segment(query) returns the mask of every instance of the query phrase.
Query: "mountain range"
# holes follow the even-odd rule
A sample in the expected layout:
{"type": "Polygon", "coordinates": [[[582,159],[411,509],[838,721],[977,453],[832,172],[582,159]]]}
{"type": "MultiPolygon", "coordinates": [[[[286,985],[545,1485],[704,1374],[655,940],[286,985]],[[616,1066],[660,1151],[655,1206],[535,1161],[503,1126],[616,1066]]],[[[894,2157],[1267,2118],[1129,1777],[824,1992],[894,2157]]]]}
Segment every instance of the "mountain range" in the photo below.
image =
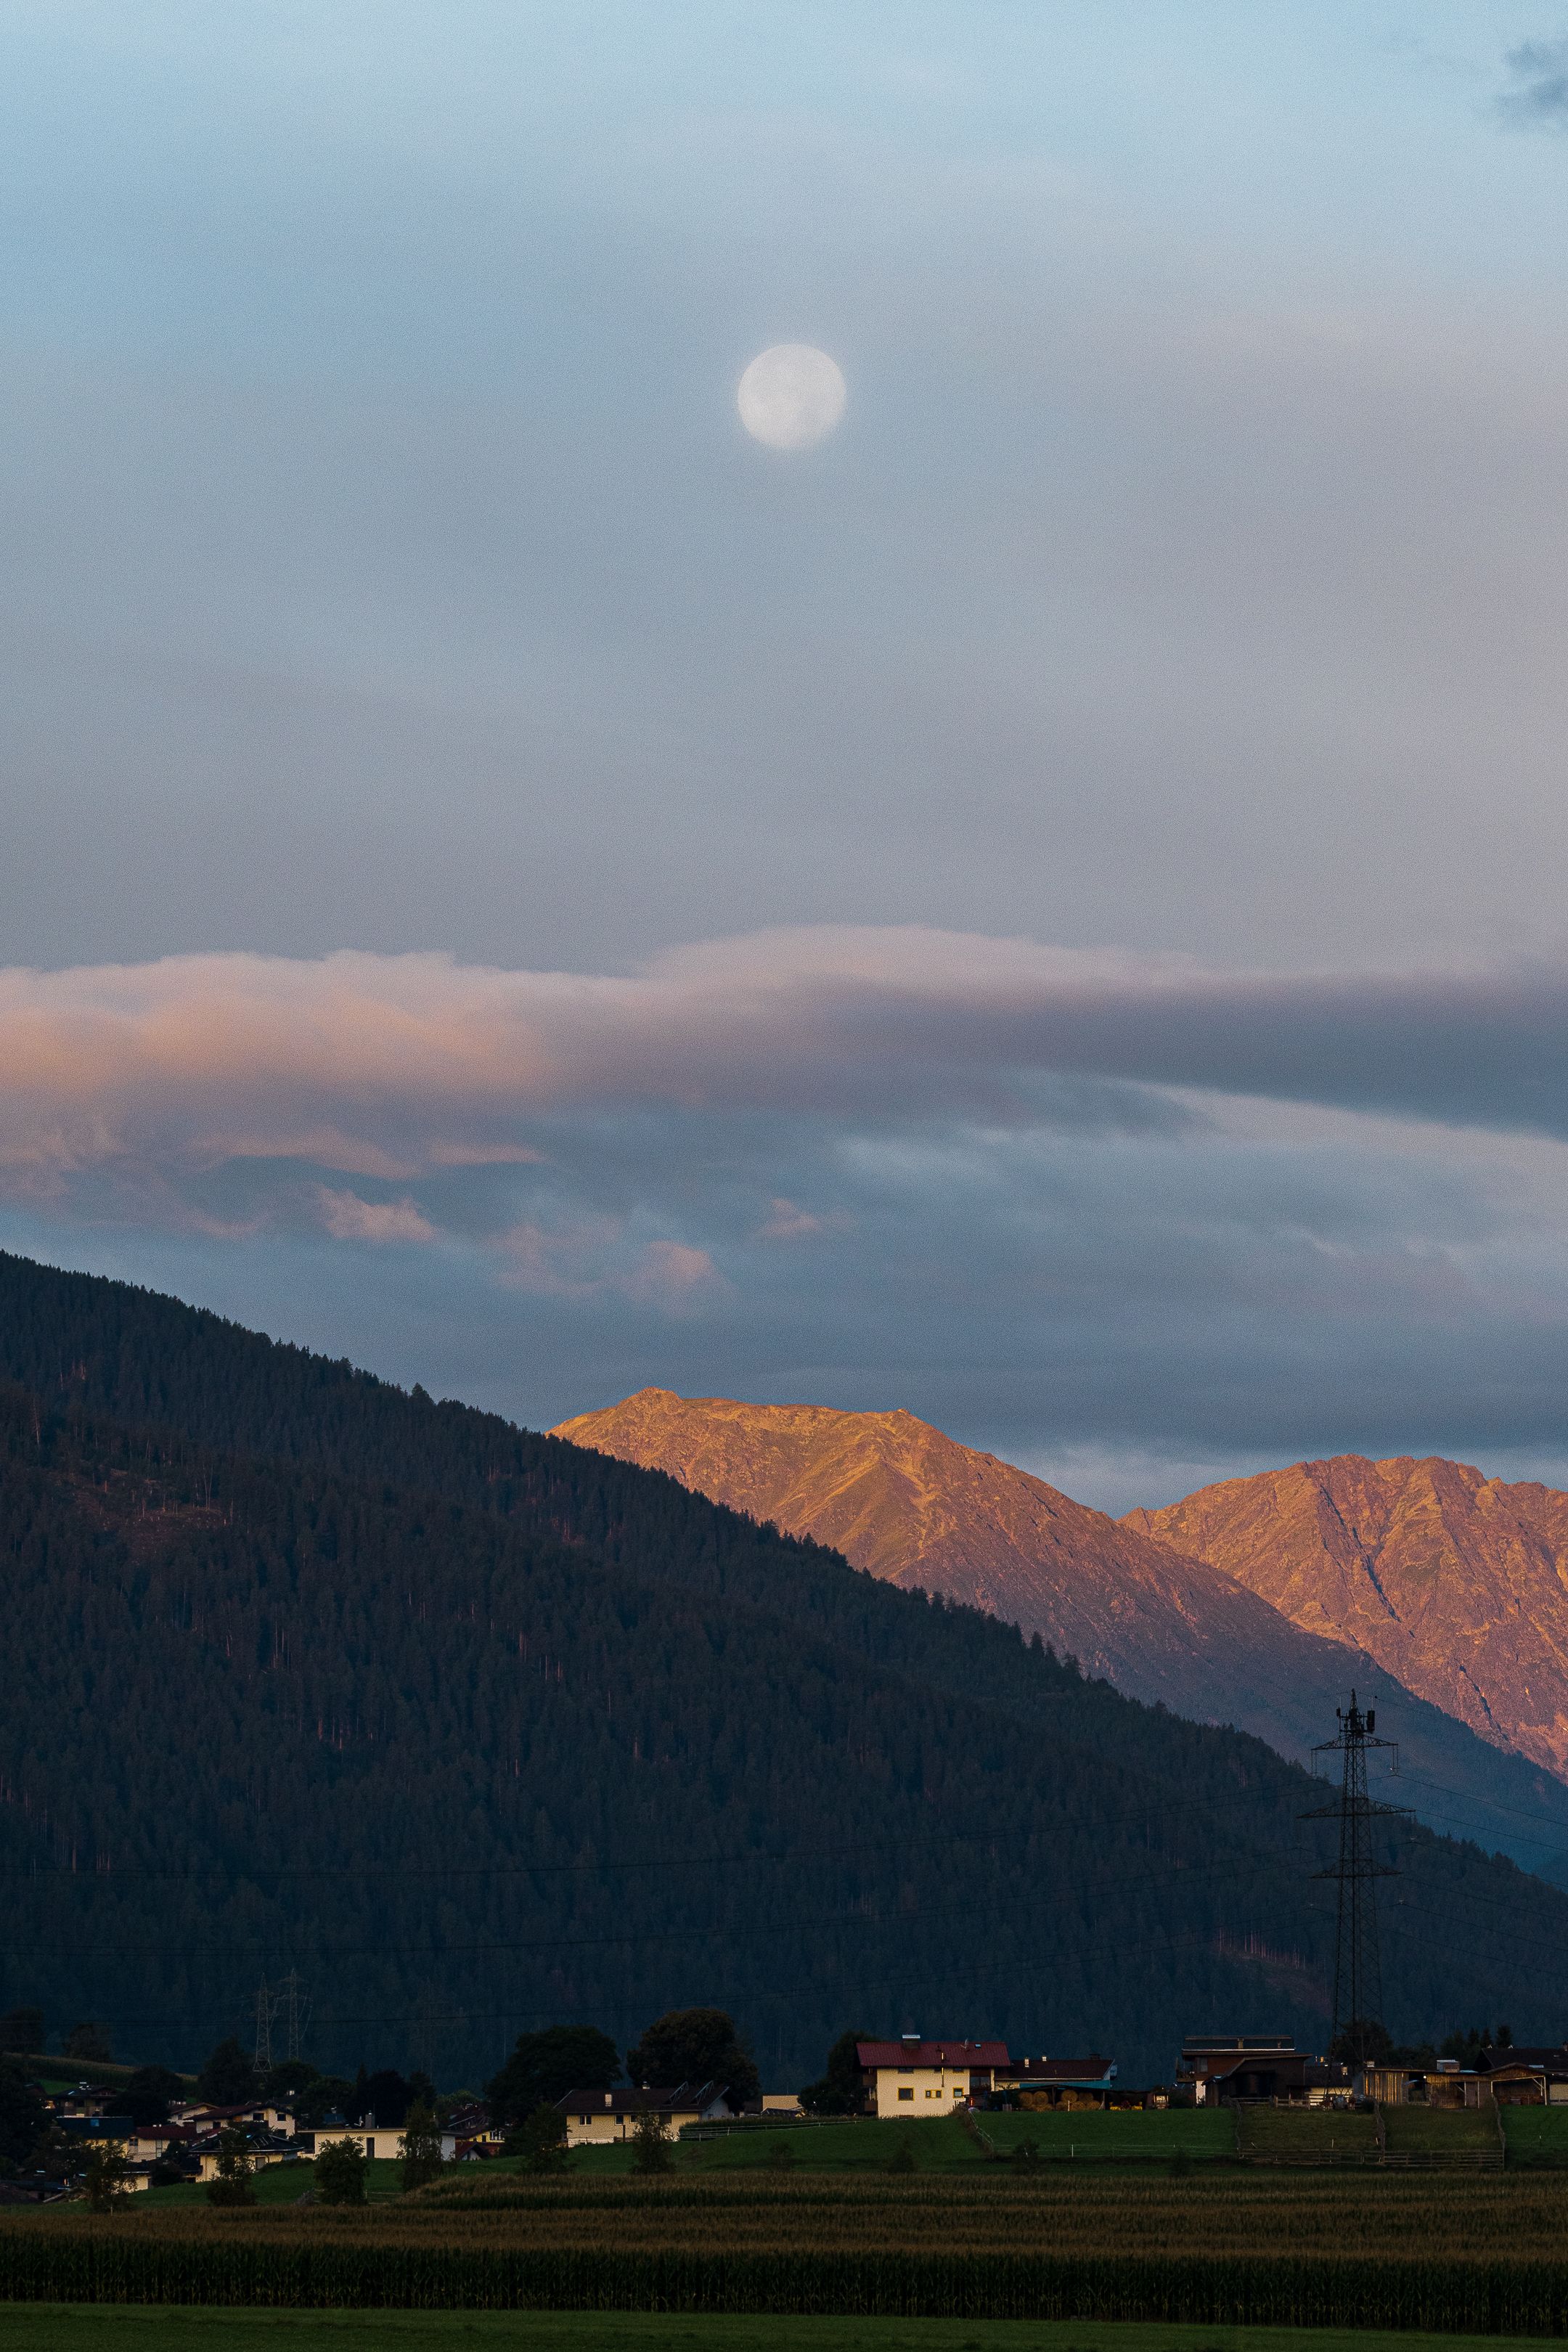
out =
{"type": "Polygon", "coordinates": [[[937,1591],[1015,1622],[1129,1694],[1197,1720],[1234,1723],[1299,1761],[1335,1731],[1335,1711],[1354,1686],[1399,1741],[1400,1786],[1385,1790],[1436,1826],[1463,1830],[1534,1866],[1555,1861],[1568,1829],[1568,1791],[1556,1769],[1560,1758],[1527,1715],[1561,1654],[1551,1643],[1554,1590],[1559,1631],[1568,1638],[1568,1600],[1526,1529],[1568,1525],[1568,1499],[1538,1488],[1497,1488],[1453,1465],[1319,1465],[1211,1488],[1169,1509],[1110,1520],[1016,1466],[958,1444],[907,1412],[854,1412],[805,1405],[764,1406],[651,1389],[558,1425],[556,1434],[668,1475],[751,1517],[836,1547],[857,1566],[891,1583],[937,1591]]]}
{"type": "Polygon", "coordinates": [[[1134,1512],[1122,1523],[1131,1530],[1196,1554],[1265,1601],[1292,1624],[1368,1653],[1403,1685],[1495,1742],[1568,1777],[1568,1496],[1537,1484],[1488,1480],[1478,1469],[1441,1458],[1371,1461],[1352,1454],[1208,1486],[1163,1509],[1134,1512]]]}
{"type": "MultiPolygon", "coordinates": [[[[1179,2037],[1201,2026],[1324,2039],[1334,1921],[1324,1789],[1257,1738],[1136,1702],[980,1609],[901,1589],[647,1470],[266,1339],[166,1297],[0,1255],[0,1592],[7,1637],[0,1737],[0,2007],[40,2001],[57,2032],[95,2015],[124,2054],[191,2063],[225,2033],[254,2034],[258,1992],[294,1969],[311,2016],[305,2053],[331,2068],[428,2063],[445,2088],[484,2079],[522,2026],[587,2020],[626,2044],[664,2008],[716,2004],[736,2016],[773,2083],[805,2080],[847,2028],[999,2035],[1029,2049],[1112,2051],[1127,2081],[1168,2079],[1179,2037]]],[[[1400,1874],[1383,1885],[1385,2013],[1401,2037],[1503,2018],[1528,2041],[1558,2039],[1568,1895],[1469,1843],[1385,1822],[1376,1849],[1400,1874]]]]}

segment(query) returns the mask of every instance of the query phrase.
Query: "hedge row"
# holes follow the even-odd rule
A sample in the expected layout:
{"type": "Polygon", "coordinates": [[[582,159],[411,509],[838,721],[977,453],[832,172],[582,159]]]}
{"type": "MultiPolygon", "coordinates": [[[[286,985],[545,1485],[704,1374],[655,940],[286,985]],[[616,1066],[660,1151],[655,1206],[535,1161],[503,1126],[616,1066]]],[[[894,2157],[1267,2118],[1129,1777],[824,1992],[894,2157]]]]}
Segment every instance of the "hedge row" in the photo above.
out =
{"type": "Polygon", "coordinates": [[[1568,2263],[1520,2261],[1001,2256],[806,2252],[748,2253],[622,2252],[167,2240],[11,2226],[0,2231],[0,2299],[248,2306],[554,2309],[1054,2319],[1075,2318],[1549,2335],[1568,2333],[1568,2263]]]}

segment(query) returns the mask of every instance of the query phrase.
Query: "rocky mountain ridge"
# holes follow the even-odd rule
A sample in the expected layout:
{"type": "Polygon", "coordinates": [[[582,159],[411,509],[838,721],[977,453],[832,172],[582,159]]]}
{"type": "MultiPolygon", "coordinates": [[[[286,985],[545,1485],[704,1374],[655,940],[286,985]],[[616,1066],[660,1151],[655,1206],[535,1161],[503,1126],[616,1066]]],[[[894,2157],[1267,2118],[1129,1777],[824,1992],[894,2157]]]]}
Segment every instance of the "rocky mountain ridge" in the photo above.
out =
{"type": "Polygon", "coordinates": [[[1568,1496],[1533,1482],[1506,1483],[1447,1459],[1344,1455],[1212,1485],[1165,1508],[1131,1512],[1121,1523],[1127,1530],[1194,1552],[1263,1599],[1298,1627],[1367,1653],[1405,1686],[1490,1739],[1568,1779],[1568,1496]]]}
{"type": "Polygon", "coordinates": [[[684,1486],[842,1551],[853,1564],[887,1581],[932,1591],[1018,1623],[1127,1693],[1195,1720],[1235,1723],[1300,1761],[1329,1734],[1351,1685],[1395,1706],[1408,1773],[1408,1798],[1436,1825],[1479,1835],[1531,1861],[1562,1851],[1568,1792],[1555,1779],[1504,1756],[1482,1727],[1402,1689],[1393,1666],[1329,1627],[1303,1626],[1230,1570],[1175,1538],[1083,1507],[1029,1473],[954,1441],[907,1412],[850,1412],[807,1405],[759,1406],[722,1398],[689,1400],[652,1388],[605,1410],[565,1421],[552,1433],[676,1477],[684,1486]]]}

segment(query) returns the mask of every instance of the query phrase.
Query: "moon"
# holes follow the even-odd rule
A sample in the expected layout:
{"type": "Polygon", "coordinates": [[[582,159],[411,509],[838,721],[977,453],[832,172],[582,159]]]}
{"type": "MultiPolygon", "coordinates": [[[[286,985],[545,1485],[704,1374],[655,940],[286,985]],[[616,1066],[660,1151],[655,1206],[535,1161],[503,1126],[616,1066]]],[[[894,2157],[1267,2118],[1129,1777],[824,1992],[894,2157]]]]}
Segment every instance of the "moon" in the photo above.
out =
{"type": "Polygon", "coordinates": [[[846,408],[847,388],[840,369],[827,354],[814,346],[784,342],[763,351],[746,367],[737,389],[737,406],[743,427],[754,440],[784,452],[816,446],[837,426],[846,408]]]}

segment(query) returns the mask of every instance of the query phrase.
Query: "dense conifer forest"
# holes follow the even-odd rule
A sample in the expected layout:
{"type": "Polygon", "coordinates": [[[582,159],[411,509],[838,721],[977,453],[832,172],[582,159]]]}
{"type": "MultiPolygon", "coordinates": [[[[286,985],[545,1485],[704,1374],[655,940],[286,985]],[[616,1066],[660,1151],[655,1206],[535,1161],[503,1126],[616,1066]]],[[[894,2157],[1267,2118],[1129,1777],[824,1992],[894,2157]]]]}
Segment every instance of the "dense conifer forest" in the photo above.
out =
{"type": "MultiPolygon", "coordinates": [[[[521,2029],[580,2019],[626,2041],[663,2009],[712,2002],[749,2030],[763,2077],[790,2084],[816,2074],[844,2024],[1003,2035],[1029,2051],[1109,2050],[1128,2079],[1165,2079],[1185,2031],[1291,2031],[1321,2047],[1332,1891],[1318,1880],[1332,1826],[1299,1820],[1325,1792],[1257,1741],[1137,1706],[989,1619],[887,1586],[648,1473],[388,1384],[146,1292],[0,1256],[0,1567],[8,1663],[0,1731],[1,2008],[37,2001],[58,2029],[87,2014],[107,2020],[118,2052],[188,2064],[253,2014],[257,1985],[297,1969],[313,2004],[307,2053],[325,2067],[429,2063],[445,2086],[490,2074],[521,2029]]],[[[1568,1896],[1478,1849],[1403,1828],[1383,1914],[1387,2021],[1401,2039],[1444,2033],[1466,2015],[1507,2016],[1521,2041],[1562,2038],[1559,1967],[1568,1896]]]]}

